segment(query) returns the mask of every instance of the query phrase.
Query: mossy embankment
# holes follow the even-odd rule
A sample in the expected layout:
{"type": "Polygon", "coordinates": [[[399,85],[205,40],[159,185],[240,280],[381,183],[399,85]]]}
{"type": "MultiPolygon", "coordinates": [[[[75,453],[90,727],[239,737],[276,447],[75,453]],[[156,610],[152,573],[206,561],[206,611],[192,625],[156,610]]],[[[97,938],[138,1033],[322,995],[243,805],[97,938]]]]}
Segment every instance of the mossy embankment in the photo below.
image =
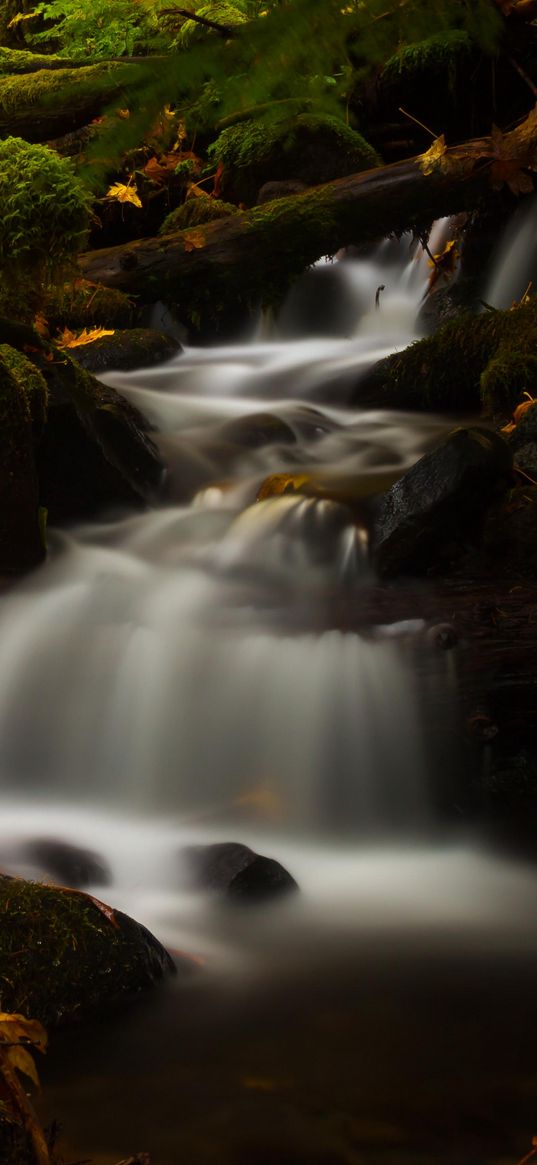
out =
{"type": "Polygon", "coordinates": [[[402,352],[382,360],[358,382],[352,395],[353,402],[361,407],[381,407],[437,411],[477,413],[482,410],[488,415],[507,417],[526,391],[533,396],[537,393],[537,298],[533,299],[508,311],[488,310],[477,316],[465,313],[440,328],[436,334],[416,342],[402,352]]]}

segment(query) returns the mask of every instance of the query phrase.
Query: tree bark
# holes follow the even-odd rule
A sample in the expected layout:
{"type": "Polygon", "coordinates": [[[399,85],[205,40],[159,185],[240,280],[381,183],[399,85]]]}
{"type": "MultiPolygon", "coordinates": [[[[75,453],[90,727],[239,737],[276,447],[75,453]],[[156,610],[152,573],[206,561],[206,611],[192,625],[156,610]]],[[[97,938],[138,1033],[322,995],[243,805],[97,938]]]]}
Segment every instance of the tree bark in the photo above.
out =
{"type": "Polygon", "coordinates": [[[146,302],[162,299],[177,303],[191,314],[218,315],[231,300],[248,305],[276,302],[293,279],[322,255],[331,255],[344,245],[361,244],[417,226],[425,226],[438,216],[467,209],[504,182],[532,185],[525,168],[532,167],[537,158],[537,106],[518,128],[505,135],[498,133],[446,149],[440,138],[428,154],[346,177],[296,195],[191,229],[87,253],[79,260],[83,277],[139,296],[146,302]]]}

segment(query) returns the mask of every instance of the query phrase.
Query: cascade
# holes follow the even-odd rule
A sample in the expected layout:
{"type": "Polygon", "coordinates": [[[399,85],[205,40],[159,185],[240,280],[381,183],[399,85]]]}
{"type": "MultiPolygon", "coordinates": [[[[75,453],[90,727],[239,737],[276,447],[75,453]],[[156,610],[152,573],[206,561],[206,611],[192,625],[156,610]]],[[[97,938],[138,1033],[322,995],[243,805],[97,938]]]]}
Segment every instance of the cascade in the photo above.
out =
{"type": "MultiPolygon", "coordinates": [[[[143,514],[109,514],[77,528],[51,532],[48,561],[1,601],[0,613],[0,842],[4,852],[24,838],[47,835],[102,851],[114,876],[109,896],[175,946],[188,942],[191,911],[196,913],[194,946],[203,945],[199,902],[168,911],[178,849],[186,842],[236,839],[273,853],[310,888],[322,881],[350,912],[366,910],[361,870],[378,871],[378,886],[405,887],[407,905],[432,861],[427,839],[435,825],[435,759],[427,739],[427,723],[450,704],[450,657],[431,653],[420,617],[403,623],[358,618],[373,581],[368,559],[367,498],[415,462],[451,422],[438,417],[351,409],[347,403],[349,387],[374,361],[416,339],[418,314],[429,276],[428,258],[405,239],[384,242],[367,257],[320,264],[294,288],[278,320],[242,344],[187,349],[162,367],[103,376],[147,415],[168,467],[168,501],[143,514]],[[350,477],[365,501],[361,521],[341,501],[284,494],[255,501],[262,481],[275,474],[306,474],[335,484],[350,477]],[[340,319],[339,334],[321,335],[317,307],[328,287],[331,320],[340,319]],[[273,440],[257,442],[255,418],[269,414],[273,440]],[[421,837],[421,845],[410,859],[407,847],[421,837]]],[[[496,868],[458,850],[444,856],[447,882],[456,881],[449,909],[460,909],[460,870],[468,869],[467,908],[474,925],[483,917],[483,886],[496,868]]],[[[436,223],[430,247],[441,249],[450,223],[436,223]]]]}

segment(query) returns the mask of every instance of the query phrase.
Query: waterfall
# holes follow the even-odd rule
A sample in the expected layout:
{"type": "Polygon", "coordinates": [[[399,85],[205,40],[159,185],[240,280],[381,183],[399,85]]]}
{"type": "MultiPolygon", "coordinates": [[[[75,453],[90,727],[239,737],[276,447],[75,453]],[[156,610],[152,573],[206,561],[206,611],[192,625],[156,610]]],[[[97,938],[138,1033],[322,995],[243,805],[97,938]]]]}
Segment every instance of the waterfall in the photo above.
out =
{"type": "Polygon", "coordinates": [[[419,683],[408,635],[362,634],[337,626],[331,610],[335,595],[354,605],[370,581],[366,526],[336,494],[349,487],[366,496],[401,474],[442,430],[442,421],[377,412],[357,413],[344,405],[348,381],[382,355],[413,340],[416,315],[427,278],[426,262],[403,241],[384,245],[368,260],[348,260],[331,265],[332,295],[353,300],[354,320],[347,336],[280,338],[316,277],[322,283],[327,267],[319,267],[292,294],[272,340],[210,349],[189,349],[163,367],[103,378],[139,406],[153,424],[169,467],[170,501],[159,509],[51,535],[49,562],[2,602],[0,613],[0,775],[4,792],[96,807],[126,805],[137,812],[233,818],[234,808],[266,788],[281,807],[285,828],[299,834],[414,829],[428,817],[428,774],[422,742],[419,683]],[[273,473],[299,473],[332,485],[335,500],[285,495],[255,502],[262,480],[273,473]],[[269,413],[276,437],[265,444],[243,443],[235,426],[259,415],[269,413]],[[193,463],[196,489],[192,502],[180,498],[193,463]]]}

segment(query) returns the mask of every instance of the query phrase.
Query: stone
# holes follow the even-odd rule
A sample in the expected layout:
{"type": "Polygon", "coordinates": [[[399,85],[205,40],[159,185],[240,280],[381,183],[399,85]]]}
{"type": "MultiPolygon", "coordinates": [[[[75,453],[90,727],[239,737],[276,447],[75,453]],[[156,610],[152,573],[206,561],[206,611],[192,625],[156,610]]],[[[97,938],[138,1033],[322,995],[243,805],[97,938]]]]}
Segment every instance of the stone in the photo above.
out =
{"type": "MultiPolygon", "coordinates": [[[[175,971],[176,965],[166,950],[148,930],[133,919],[77,890],[65,890],[5,876],[0,876],[0,1010],[19,1013],[40,1020],[47,1027],[102,1015],[105,1010],[131,999],[175,971]]],[[[191,964],[179,959],[178,967],[186,970],[191,964]]]]}
{"type": "Polygon", "coordinates": [[[374,564],[381,577],[425,573],[430,570],[444,567],[466,549],[467,543],[475,540],[487,510],[507,488],[511,481],[512,459],[507,442],[498,434],[483,427],[457,428],[435,449],[425,455],[386,492],[380,501],[374,525],[374,564]]]}
{"type": "Polygon", "coordinates": [[[147,328],[119,329],[112,335],[69,350],[70,357],[88,371],[97,374],[113,370],[128,371],[157,365],[171,359],[182,351],[182,347],[178,340],[166,333],[147,328]]]}
{"type": "Polygon", "coordinates": [[[98,885],[109,885],[111,880],[110,870],[105,860],[93,852],[59,839],[51,838],[36,838],[26,843],[23,848],[23,857],[34,863],[47,874],[58,880],[64,885],[75,888],[82,888],[91,884],[98,885]]]}
{"type": "Polygon", "coordinates": [[[189,884],[195,888],[219,893],[234,901],[253,902],[274,898],[298,889],[296,882],[280,863],[273,859],[259,855],[241,843],[226,842],[211,845],[186,847],[181,854],[189,884]]]}
{"type": "Polygon", "coordinates": [[[148,426],[141,414],[113,389],[105,386],[67,357],[52,364],[44,363],[43,373],[48,386],[48,417],[36,454],[41,505],[47,508],[50,523],[57,524],[93,517],[104,511],[115,512],[134,507],[140,508],[153,501],[159,493],[164,475],[164,464],[147,431],[148,426]]]}

